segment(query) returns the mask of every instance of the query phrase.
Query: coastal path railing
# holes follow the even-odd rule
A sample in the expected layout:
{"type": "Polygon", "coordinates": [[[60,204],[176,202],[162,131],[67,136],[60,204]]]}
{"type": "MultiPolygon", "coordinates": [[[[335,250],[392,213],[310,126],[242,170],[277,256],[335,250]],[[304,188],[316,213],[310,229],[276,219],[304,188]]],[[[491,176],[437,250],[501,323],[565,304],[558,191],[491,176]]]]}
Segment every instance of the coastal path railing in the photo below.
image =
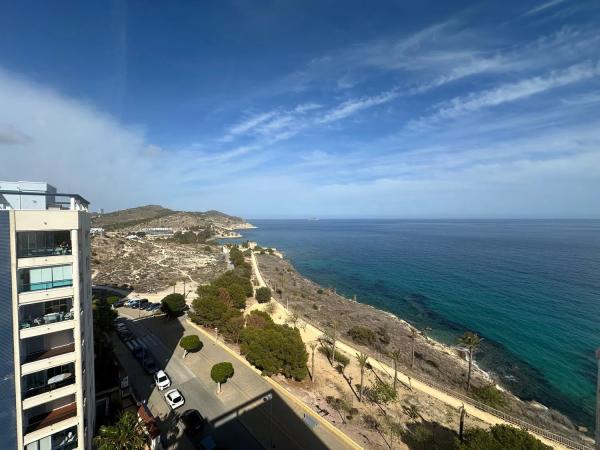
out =
{"type": "MultiPolygon", "coordinates": [[[[547,439],[561,444],[569,448],[577,450],[594,450],[594,447],[573,440],[532,424],[489,406],[470,397],[462,393],[455,391],[435,382],[411,374],[410,378],[418,381],[451,396],[459,399],[470,405],[530,432],[532,432],[547,439]]],[[[383,364],[379,364],[380,368],[384,370],[388,376],[393,378],[393,374],[388,373],[384,368],[383,364]]]]}

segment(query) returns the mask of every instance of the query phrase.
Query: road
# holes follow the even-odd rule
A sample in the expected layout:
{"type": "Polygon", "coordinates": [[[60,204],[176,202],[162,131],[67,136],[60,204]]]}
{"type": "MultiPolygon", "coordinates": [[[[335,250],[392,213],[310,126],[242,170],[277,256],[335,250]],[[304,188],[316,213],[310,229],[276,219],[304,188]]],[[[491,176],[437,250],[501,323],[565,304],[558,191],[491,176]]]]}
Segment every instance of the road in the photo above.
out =
{"type": "MultiPolygon", "coordinates": [[[[204,345],[200,352],[183,357],[183,350],[177,345],[183,335],[198,333],[184,319],[167,321],[162,317],[137,317],[139,312],[125,308],[119,308],[120,315],[138,338],[147,345],[172,380],[172,386],[180,390],[187,403],[177,410],[177,414],[191,408],[198,409],[212,424],[214,436],[218,443],[227,448],[257,449],[261,448],[294,449],[322,449],[329,448],[342,449],[352,448],[329,430],[311,420],[305,421],[302,410],[281,396],[256,372],[209,339],[201,335],[204,345]],[[235,376],[223,385],[222,394],[216,395],[216,385],[210,377],[210,370],[214,364],[223,361],[231,362],[235,370],[235,376]]],[[[183,449],[191,448],[188,440],[181,435],[176,415],[170,412],[162,393],[152,386],[152,379],[143,373],[141,368],[120,342],[115,350],[130,376],[131,383],[140,397],[146,399],[152,412],[160,417],[162,426],[169,436],[170,448],[183,449]]]]}

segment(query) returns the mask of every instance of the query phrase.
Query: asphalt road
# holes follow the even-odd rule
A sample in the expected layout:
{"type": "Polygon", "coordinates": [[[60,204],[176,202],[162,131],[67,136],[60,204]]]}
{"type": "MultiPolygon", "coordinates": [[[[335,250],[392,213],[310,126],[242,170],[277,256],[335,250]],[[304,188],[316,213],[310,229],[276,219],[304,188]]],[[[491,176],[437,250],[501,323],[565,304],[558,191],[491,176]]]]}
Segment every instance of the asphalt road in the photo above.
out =
{"type": "Polygon", "coordinates": [[[123,346],[120,350],[120,359],[127,359],[125,366],[130,376],[130,381],[140,398],[148,399],[148,405],[153,413],[161,418],[161,426],[168,436],[169,448],[182,449],[192,448],[188,438],[182,436],[181,427],[177,425],[177,415],[189,408],[197,409],[211,423],[213,436],[219,445],[231,449],[302,449],[349,448],[339,438],[325,428],[304,421],[302,412],[279,396],[262,377],[213,342],[205,340],[202,350],[183,359],[183,350],[178,347],[181,336],[188,334],[197,334],[183,318],[179,320],[166,320],[162,317],[144,317],[144,312],[138,319],[138,311],[119,307],[119,312],[135,335],[149,348],[171,379],[173,388],[179,389],[187,402],[173,414],[163,398],[164,391],[158,391],[152,384],[152,379],[144,373],[139,365],[123,346]],[[216,362],[229,361],[234,365],[235,376],[222,386],[222,394],[216,395],[216,385],[210,377],[210,369],[216,362]]]}

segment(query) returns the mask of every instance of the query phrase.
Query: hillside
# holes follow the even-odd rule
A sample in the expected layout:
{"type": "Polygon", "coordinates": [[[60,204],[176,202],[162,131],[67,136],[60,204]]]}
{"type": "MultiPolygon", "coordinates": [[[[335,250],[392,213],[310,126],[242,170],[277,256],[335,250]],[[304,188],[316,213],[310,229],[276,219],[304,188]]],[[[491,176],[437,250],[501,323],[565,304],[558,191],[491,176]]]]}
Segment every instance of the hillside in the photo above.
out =
{"type": "Polygon", "coordinates": [[[237,228],[247,228],[251,226],[244,219],[217,211],[195,212],[176,211],[157,205],[148,205],[139,207],[116,211],[104,214],[93,214],[92,219],[92,226],[104,228],[109,231],[113,230],[136,231],[149,227],[169,227],[175,230],[204,229],[210,227],[216,227],[216,233],[221,229],[229,230],[237,228]]]}

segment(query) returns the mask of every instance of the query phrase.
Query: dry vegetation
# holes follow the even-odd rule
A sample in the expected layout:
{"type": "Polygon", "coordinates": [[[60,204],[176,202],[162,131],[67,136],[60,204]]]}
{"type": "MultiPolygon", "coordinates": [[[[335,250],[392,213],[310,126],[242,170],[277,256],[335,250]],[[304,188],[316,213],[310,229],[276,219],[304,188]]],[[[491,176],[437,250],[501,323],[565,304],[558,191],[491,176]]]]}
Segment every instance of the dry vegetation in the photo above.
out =
{"type": "Polygon", "coordinates": [[[121,285],[126,284],[134,287],[137,292],[146,292],[150,293],[164,290],[173,282],[184,278],[199,283],[207,282],[225,271],[227,266],[225,259],[218,246],[213,246],[202,244],[179,244],[165,240],[131,240],[120,237],[93,237],[92,242],[92,257],[93,283],[103,285],[114,284],[121,285]]]}

